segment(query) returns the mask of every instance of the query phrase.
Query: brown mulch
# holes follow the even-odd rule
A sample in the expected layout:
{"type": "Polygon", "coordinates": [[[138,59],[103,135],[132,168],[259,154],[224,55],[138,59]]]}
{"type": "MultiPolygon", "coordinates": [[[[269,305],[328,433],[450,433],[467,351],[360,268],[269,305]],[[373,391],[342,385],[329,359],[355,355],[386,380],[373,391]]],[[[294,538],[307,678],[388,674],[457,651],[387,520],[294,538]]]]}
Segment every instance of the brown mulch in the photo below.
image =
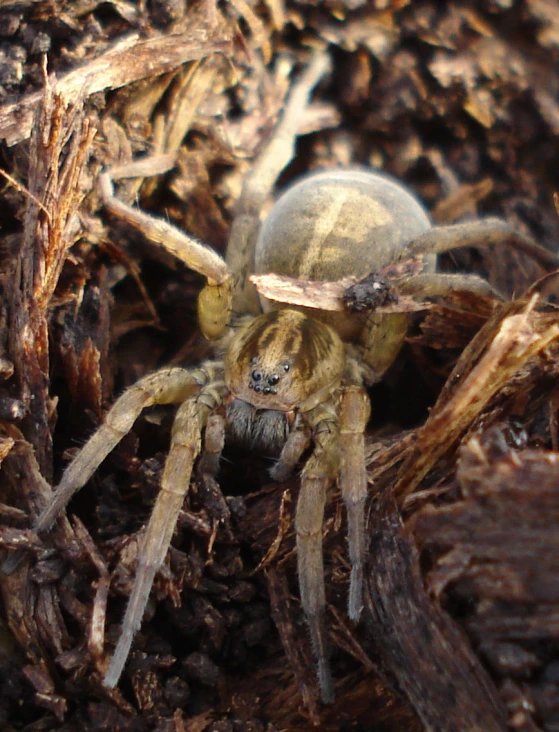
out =
{"type": "Polygon", "coordinates": [[[315,49],[328,49],[333,65],[303,116],[296,154],[280,178],[278,189],[310,169],[345,164],[373,165],[403,179],[425,202],[439,224],[496,214],[556,252],[559,220],[552,197],[559,188],[559,6],[551,0],[437,2],[433,0],[314,0],[97,2],[0,0],[0,291],[0,544],[6,556],[20,550],[26,559],[13,574],[0,574],[0,728],[8,730],[172,730],[178,732],[240,732],[244,730],[559,730],[559,451],[556,281],[530,259],[506,247],[460,251],[441,257],[442,270],[477,272],[514,299],[508,304],[461,294],[417,314],[402,355],[372,393],[373,415],[367,438],[371,496],[368,518],[367,608],[358,628],[349,622],[345,608],[349,570],[343,507],[333,489],[325,525],[328,614],[336,703],[320,705],[308,635],[299,605],[294,556],[293,517],[298,481],[270,486],[265,461],[227,450],[219,479],[233,519],[225,531],[202,492],[193,486],[119,688],[109,693],[101,682],[133,580],[138,532],[149,516],[167,447],[172,409],[150,409],[78,495],[47,541],[38,539],[29,528],[67,463],[95,428],[119,391],[161,364],[197,364],[211,353],[196,327],[195,300],[202,280],[103,211],[95,183],[101,168],[110,166],[121,199],[160,215],[223,252],[246,172],[273,130],[292,83],[315,49]]]}

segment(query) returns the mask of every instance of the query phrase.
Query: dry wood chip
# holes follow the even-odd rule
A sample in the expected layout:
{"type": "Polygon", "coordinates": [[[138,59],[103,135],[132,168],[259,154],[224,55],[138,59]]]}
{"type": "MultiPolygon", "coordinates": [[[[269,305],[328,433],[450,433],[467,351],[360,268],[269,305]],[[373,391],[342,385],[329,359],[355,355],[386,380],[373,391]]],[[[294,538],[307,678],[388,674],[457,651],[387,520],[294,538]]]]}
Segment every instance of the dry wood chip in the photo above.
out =
{"type": "Polygon", "coordinates": [[[539,354],[559,337],[559,325],[533,311],[538,297],[534,296],[522,313],[507,316],[499,325],[497,332],[493,335],[495,324],[492,318],[466,350],[446,383],[454,387],[452,395],[444,391],[417,435],[417,442],[413,453],[404,463],[395,487],[395,494],[402,498],[412,492],[421,482],[435,463],[472,424],[492,398],[529,360],[539,354]],[[480,362],[473,366],[472,355],[484,347],[488,347],[480,362]]]}
{"type": "MultiPolygon", "coordinates": [[[[230,36],[222,29],[216,31],[200,22],[184,33],[145,39],[133,34],[121,40],[100,56],[82,67],[73,70],[57,82],[57,92],[65,99],[85,98],[101,91],[121,87],[144,78],[167,73],[190,61],[204,58],[215,53],[230,54],[231,44],[230,36]]],[[[31,135],[34,114],[43,96],[43,92],[36,92],[15,103],[6,104],[0,107],[0,139],[4,139],[9,146],[15,145],[31,135]]]]}

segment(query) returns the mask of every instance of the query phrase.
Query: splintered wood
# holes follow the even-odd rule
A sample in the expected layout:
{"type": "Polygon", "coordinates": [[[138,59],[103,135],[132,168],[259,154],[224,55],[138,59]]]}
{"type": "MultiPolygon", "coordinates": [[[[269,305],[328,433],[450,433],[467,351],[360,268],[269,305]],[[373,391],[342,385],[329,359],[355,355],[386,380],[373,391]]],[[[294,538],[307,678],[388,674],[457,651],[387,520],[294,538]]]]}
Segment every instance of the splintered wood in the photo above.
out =
{"type": "Polygon", "coordinates": [[[467,429],[471,429],[475,421],[482,413],[491,399],[504,388],[511,378],[520,372],[530,359],[538,355],[559,337],[559,327],[554,314],[546,317],[533,312],[538,296],[534,297],[522,313],[507,316],[499,323],[497,331],[487,345],[487,333],[495,324],[490,321],[467,348],[447,382],[448,388],[442,392],[423,427],[417,431],[417,440],[413,452],[407,459],[402,468],[394,489],[395,494],[401,499],[413,491],[421,482],[439,459],[467,429]],[[479,362],[472,367],[471,359],[479,354],[481,349],[487,349],[479,362]]]}

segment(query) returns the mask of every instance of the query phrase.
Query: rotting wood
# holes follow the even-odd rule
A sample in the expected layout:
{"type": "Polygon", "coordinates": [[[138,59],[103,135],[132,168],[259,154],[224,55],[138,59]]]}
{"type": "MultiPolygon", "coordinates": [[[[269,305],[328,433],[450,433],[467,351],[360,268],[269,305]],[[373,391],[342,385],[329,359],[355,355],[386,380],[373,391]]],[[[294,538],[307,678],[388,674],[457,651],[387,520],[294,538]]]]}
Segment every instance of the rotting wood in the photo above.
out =
{"type": "Polygon", "coordinates": [[[506,728],[505,711],[490,678],[473,652],[466,638],[449,616],[426,595],[420,573],[418,552],[404,529],[391,490],[380,493],[372,502],[369,513],[370,547],[367,582],[366,620],[371,637],[371,645],[384,661],[384,668],[388,675],[396,680],[399,690],[406,696],[428,730],[443,732],[447,730],[469,730],[477,732],[503,732],[506,728]]]}
{"type": "MultiPolygon", "coordinates": [[[[185,63],[203,58],[215,53],[230,54],[231,42],[229,36],[216,28],[209,27],[202,21],[183,33],[145,39],[133,34],[121,40],[111,48],[84,66],[71,71],[58,81],[59,94],[68,99],[85,98],[102,91],[119,88],[140,80],[173,71],[185,63]]],[[[16,145],[31,135],[34,116],[42,98],[42,92],[35,92],[14,103],[9,103],[0,107],[0,137],[10,146],[16,145]]]]}
{"type": "MultiPolygon", "coordinates": [[[[40,472],[31,443],[47,427],[54,430],[55,473],[95,427],[116,391],[162,363],[199,363],[207,352],[196,331],[192,304],[200,285],[193,275],[168,266],[102,214],[93,184],[100,163],[137,177],[122,193],[221,250],[247,169],[275,123],[293,72],[305,65],[310,48],[328,43],[335,62],[331,80],[317,91],[314,104],[300,124],[308,132],[280,187],[308,169],[350,164],[378,166],[411,185],[437,217],[499,215],[550,248],[559,241],[559,220],[555,208],[558,103],[550,91],[557,88],[558,21],[554,3],[405,2],[391,3],[283,3],[272,0],[253,7],[258,23],[243,21],[244,3],[176,3],[169,0],[140,3],[0,2],[0,127],[12,146],[3,146],[1,165],[21,187],[0,187],[0,283],[3,305],[12,298],[29,178],[31,117],[42,96],[41,53],[72,99],[84,99],[99,130],[82,181],[85,197],[78,207],[81,235],[69,251],[54,293],[45,288],[41,346],[48,326],[51,379],[38,430],[29,422],[13,375],[25,368],[22,354],[10,361],[6,312],[0,308],[0,425],[4,461],[0,473],[3,552],[24,549],[28,565],[2,581],[8,611],[20,642],[0,624],[0,725],[108,730],[122,728],[217,731],[309,730],[311,720],[298,695],[296,678],[272,622],[264,576],[253,571],[265,557],[287,582],[290,640],[304,656],[309,641],[296,604],[292,530],[277,531],[283,487],[270,486],[254,461],[223,463],[220,482],[237,517],[234,537],[222,531],[194,495],[182,515],[167,563],[158,577],[126,685],[109,697],[99,688],[103,646],[113,641],[134,569],[138,531],[155,495],[168,436],[168,413],[148,414],[70,510],[84,522],[86,534],[65,522],[49,547],[38,547],[27,529],[26,513],[49,487],[40,472]],[[165,123],[175,98],[192,100],[191,119],[165,123]],[[219,68],[214,79],[194,72],[204,58],[219,68]],[[217,670],[214,687],[201,682],[204,663],[217,670]],[[39,630],[30,599],[39,595],[43,621],[39,630]],[[266,66],[258,49],[269,42],[273,61],[266,66]],[[172,129],[172,156],[160,157],[172,129]]],[[[505,316],[517,316],[526,303],[496,313],[494,301],[456,296],[419,316],[395,371],[373,393],[374,414],[369,439],[371,492],[393,485],[407,455],[428,459],[424,480],[402,501],[407,538],[419,544],[425,583],[433,598],[424,605],[423,623],[443,604],[472,640],[476,657],[491,673],[511,730],[552,730],[557,721],[557,616],[551,551],[558,523],[547,476],[554,472],[549,448],[557,449],[557,353],[551,343],[470,413],[450,445],[455,423],[435,419],[459,395],[466,374],[482,361],[505,316]],[[492,425],[507,434],[519,424],[523,442],[504,455],[486,445],[492,425]],[[429,434],[422,427],[461,351],[489,317],[491,321],[461,358],[434,411],[429,434]],[[478,495],[465,473],[470,472],[489,491],[478,495]],[[492,508],[503,531],[490,537],[492,508]],[[512,476],[510,492],[495,481],[512,476]],[[507,547],[519,561],[506,563],[507,547]]],[[[332,655],[339,701],[316,711],[323,729],[424,729],[402,694],[395,696],[375,671],[393,659],[389,651],[375,657],[362,629],[346,626],[347,555],[339,501],[334,490],[325,527],[332,655]]],[[[518,295],[543,273],[518,253],[488,250],[447,256],[442,266],[481,273],[499,290],[518,295]]],[[[543,298],[529,321],[540,335],[558,318],[543,298]]],[[[48,442],[41,442],[43,468],[51,470],[48,442]]],[[[557,288],[548,276],[545,293],[553,302],[557,288]]],[[[414,479],[412,458],[405,474],[414,479]]]]}

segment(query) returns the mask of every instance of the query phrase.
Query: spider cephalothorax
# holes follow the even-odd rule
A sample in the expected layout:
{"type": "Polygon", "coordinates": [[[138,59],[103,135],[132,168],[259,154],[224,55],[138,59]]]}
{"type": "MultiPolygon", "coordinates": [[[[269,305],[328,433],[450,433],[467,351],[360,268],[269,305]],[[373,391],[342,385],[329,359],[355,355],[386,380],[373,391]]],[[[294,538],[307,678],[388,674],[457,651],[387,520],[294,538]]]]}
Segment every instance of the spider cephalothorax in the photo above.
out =
{"type": "Polygon", "coordinates": [[[225,380],[232,393],[257,408],[290,411],[296,407],[303,413],[324,399],[330,391],[338,385],[344,369],[344,346],[338,335],[331,327],[296,310],[286,309],[263,314],[252,321],[232,340],[225,357],[225,380]]]}
{"type": "Polygon", "coordinates": [[[176,403],[178,407],[159,494],[139,550],[137,571],[121,634],[104,681],[110,688],[118,682],[144,611],[155,575],[165,558],[198,454],[200,479],[214,479],[226,435],[277,457],[270,474],[277,480],[286,480],[308,449],[309,456],[302,467],[295,523],[301,600],[311,633],[323,700],[331,701],[334,694],[327,656],[326,631],[324,625],[325,594],[322,551],[322,524],[328,486],[337,479],[347,509],[349,554],[351,562],[348,613],[353,622],[360,618],[365,550],[364,511],[367,489],[363,435],[371,409],[363,381],[379,379],[397,356],[405,337],[409,316],[404,312],[326,313],[315,310],[275,309],[263,300],[264,315],[248,275],[271,272],[304,280],[334,281],[351,274],[360,278],[421,253],[421,270],[401,283],[399,289],[409,295],[439,295],[457,288],[493,294],[488,282],[470,275],[444,275],[436,272],[436,253],[459,246],[505,241],[520,247],[544,263],[557,266],[557,259],[500,221],[493,219],[434,229],[418,199],[396,181],[375,171],[355,168],[329,171],[310,176],[289,189],[277,202],[261,228],[258,213],[290,155],[297,132],[300,114],[313,88],[329,66],[327,54],[318,54],[295,86],[275,136],[257,158],[242,193],[229,244],[226,263],[213,250],[171,227],[123,204],[114,197],[107,176],[102,177],[102,194],[108,210],[137,226],[207,278],[197,304],[202,331],[210,340],[219,340],[219,358],[196,369],[167,368],[144,377],[115,402],[102,425],[68,467],[52,499],[34,525],[40,533],[48,530],[72,497],[133,424],[142,409],[153,404],[176,403]],[[230,324],[232,312],[248,315],[241,325],[230,324]]]}
{"type": "Polygon", "coordinates": [[[329,326],[292,309],[286,309],[263,314],[252,320],[233,336],[224,358],[225,381],[232,399],[227,415],[229,430],[232,436],[246,445],[272,453],[278,453],[282,448],[297,417],[330,398],[333,392],[339,388],[345,362],[345,348],[337,333],[329,326]]]}

